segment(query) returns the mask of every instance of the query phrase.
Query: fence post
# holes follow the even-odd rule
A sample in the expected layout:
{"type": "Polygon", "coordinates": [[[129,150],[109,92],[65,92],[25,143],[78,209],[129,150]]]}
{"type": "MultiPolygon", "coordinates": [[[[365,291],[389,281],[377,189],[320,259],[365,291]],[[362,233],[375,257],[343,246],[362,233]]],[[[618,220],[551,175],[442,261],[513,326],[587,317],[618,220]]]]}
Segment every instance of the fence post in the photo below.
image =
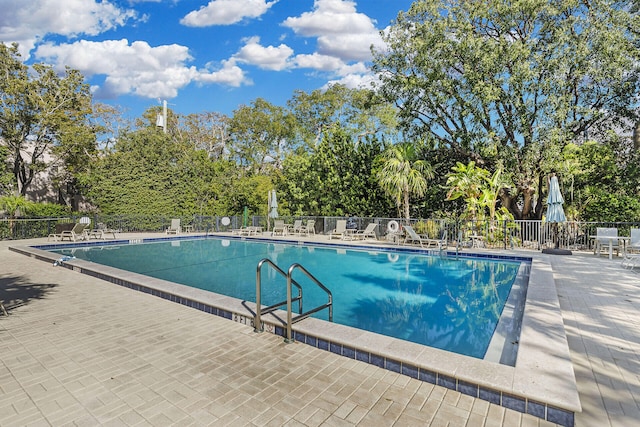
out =
{"type": "Polygon", "coordinates": [[[507,237],[508,239],[507,232],[507,225],[506,220],[503,220],[503,225],[504,245],[504,249],[506,250],[508,246],[507,243],[507,237]]]}

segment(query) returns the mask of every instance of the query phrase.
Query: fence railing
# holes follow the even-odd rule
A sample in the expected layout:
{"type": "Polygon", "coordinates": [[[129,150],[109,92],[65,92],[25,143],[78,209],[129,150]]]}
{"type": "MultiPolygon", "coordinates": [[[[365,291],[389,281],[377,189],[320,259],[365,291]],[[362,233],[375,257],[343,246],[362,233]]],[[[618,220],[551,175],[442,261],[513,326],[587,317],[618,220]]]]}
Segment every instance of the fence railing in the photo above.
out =
{"type": "MultiPolygon", "coordinates": [[[[631,228],[640,228],[640,222],[590,222],[570,221],[558,224],[535,220],[495,221],[464,221],[448,219],[412,219],[408,221],[396,218],[368,217],[319,217],[313,216],[301,217],[279,217],[292,224],[295,219],[307,220],[311,219],[315,220],[316,234],[329,234],[336,226],[338,220],[347,218],[349,226],[362,230],[370,223],[377,223],[376,232],[379,239],[385,238],[397,224],[400,228],[408,222],[420,234],[427,235],[432,238],[441,238],[446,231],[447,241],[470,245],[473,236],[476,241],[487,247],[505,249],[526,249],[539,250],[549,247],[576,250],[590,250],[593,244],[591,236],[595,235],[598,227],[617,227],[619,236],[629,236],[631,228]]],[[[45,237],[55,232],[60,224],[77,222],[81,217],[63,217],[65,218],[0,219],[0,240],[12,240],[45,237]]],[[[264,216],[201,216],[180,217],[182,225],[190,225],[195,232],[223,232],[249,225],[254,226],[262,226],[266,231],[268,222],[272,225],[274,221],[264,216]]],[[[89,215],[92,224],[105,223],[107,227],[125,232],[162,232],[171,224],[171,218],[158,216],[118,215],[89,215]]]]}

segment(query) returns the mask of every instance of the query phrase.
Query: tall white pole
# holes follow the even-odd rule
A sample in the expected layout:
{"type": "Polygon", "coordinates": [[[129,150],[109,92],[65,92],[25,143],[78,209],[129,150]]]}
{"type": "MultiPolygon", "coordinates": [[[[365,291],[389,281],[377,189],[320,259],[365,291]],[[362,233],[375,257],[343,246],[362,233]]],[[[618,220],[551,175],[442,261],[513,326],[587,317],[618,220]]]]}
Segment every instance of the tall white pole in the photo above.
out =
{"type": "Polygon", "coordinates": [[[163,119],[164,117],[163,124],[163,130],[166,135],[167,131],[167,102],[165,99],[163,102],[163,119]]]}
{"type": "Polygon", "coordinates": [[[267,217],[267,231],[269,231],[270,223],[270,219],[271,201],[271,190],[269,190],[268,195],[267,217]]]}

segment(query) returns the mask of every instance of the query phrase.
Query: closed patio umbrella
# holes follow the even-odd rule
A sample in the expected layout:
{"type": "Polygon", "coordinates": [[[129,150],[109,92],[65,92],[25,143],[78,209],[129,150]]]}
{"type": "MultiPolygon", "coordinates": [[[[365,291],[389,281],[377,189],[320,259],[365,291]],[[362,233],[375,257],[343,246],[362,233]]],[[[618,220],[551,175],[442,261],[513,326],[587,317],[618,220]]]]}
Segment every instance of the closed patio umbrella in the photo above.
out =
{"type": "Polygon", "coordinates": [[[549,192],[547,200],[547,207],[546,222],[553,223],[553,227],[555,242],[555,249],[552,251],[542,251],[546,253],[567,254],[571,254],[571,252],[566,250],[559,250],[558,223],[562,223],[567,221],[563,207],[564,199],[560,191],[558,180],[555,174],[552,174],[549,180],[549,192]]]}
{"type": "Polygon", "coordinates": [[[547,202],[547,210],[546,221],[548,222],[555,223],[566,222],[566,217],[563,208],[564,199],[560,191],[559,184],[556,176],[552,175],[549,182],[549,192],[547,202]]]}
{"type": "Polygon", "coordinates": [[[269,229],[270,225],[270,218],[276,218],[278,217],[278,213],[277,208],[278,207],[276,195],[276,191],[274,190],[270,190],[268,194],[268,206],[267,225],[267,229],[269,229]]]}
{"type": "Polygon", "coordinates": [[[269,216],[272,218],[278,218],[278,209],[277,211],[278,205],[276,196],[276,192],[277,191],[273,190],[270,193],[270,209],[269,216]]]}

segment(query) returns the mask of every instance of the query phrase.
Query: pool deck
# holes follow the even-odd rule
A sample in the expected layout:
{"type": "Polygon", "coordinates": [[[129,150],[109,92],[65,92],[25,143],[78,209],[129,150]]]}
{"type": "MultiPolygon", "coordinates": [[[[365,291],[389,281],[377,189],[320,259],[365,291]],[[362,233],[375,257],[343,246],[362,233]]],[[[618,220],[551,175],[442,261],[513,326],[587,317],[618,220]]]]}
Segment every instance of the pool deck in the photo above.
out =
{"type": "MultiPolygon", "coordinates": [[[[287,425],[291,426],[340,425],[386,426],[391,425],[546,426],[552,423],[452,390],[302,344],[284,344],[282,338],[266,333],[256,335],[251,327],[115,285],[106,286],[102,280],[52,265],[6,250],[10,246],[47,243],[45,238],[28,241],[0,242],[0,294],[11,314],[7,317],[0,315],[0,425],[7,425],[287,425]]],[[[531,256],[549,265],[555,282],[582,410],[575,415],[575,426],[632,426],[640,420],[640,276],[620,267],[620,261],[578,252],[571,256],[544,255],[537,252],[490,252],[531,256]]],[[[327,236],[317,236],[316,240],[328,242],[327,236]]],[[[126,238],[144,237],[127,234],[126,238]]]]}

